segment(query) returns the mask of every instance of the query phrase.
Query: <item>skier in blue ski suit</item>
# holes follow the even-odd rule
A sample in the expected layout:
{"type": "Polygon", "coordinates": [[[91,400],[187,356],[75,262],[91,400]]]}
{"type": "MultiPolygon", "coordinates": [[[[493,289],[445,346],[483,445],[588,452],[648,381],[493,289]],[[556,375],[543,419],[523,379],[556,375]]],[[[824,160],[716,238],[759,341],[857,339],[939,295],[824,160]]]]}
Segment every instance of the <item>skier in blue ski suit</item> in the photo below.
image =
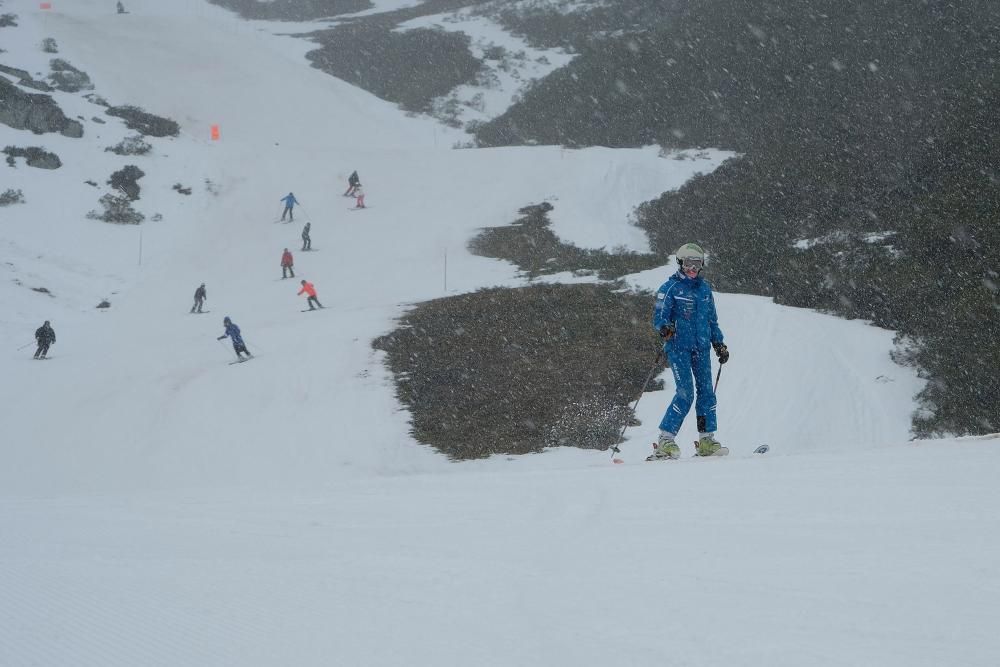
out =
{"type": "Polygon", "coordinates": [[[287,213],[291,221],[294,221],[294,216],[293,211],[294,205],[299,204],[291,191],[289,194],[278,201],[284,202],[285,206],[281,218],[283,222],[287,213]]]}
{"type": "Polygon", "coordinates": [[[242,359],[241,353],[246,353],[248,359],[254,356],[248,351],[244,342],[241,336],[240,329],[227,315],[224,319],[225,333],[221,336],[217,337],[217,341],[227,337],[231,339],[233,346],[238,358],[242,359]]]}
{"type": "Polygon", "coordinates": [[[658,290],[652,320],[653,329],[664,339],[663,351],[671,366],[675,382],[676,392],[660,424],[660,438],[656,452],[651,458],[678,458],[679,450],[674,439],[696,396],[695,403],[699,436],[698,455],[721,454],[722,446],[713,438],[717,427],[716,410],[716,398],[712,383],[711,349],[715,348],[721,365],[728,361],[729,354],[719,325],[711,286],[700,274],[704,264],[704,251],[696,244],[685,244],[677,253],[679,268],[658,290]]]}

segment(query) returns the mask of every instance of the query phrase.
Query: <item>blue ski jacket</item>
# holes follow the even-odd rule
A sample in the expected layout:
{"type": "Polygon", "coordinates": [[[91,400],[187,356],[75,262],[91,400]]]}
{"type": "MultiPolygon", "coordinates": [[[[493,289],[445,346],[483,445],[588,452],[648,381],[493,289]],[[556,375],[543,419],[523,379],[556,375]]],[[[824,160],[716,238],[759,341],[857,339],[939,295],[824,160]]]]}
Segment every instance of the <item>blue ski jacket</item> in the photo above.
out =
{"type": "Polygon", "coordinates": [[[293,194],[289,194],[279,200],[284,202],[287,208],[291,208],[295,205],[299,203],[296,199],[293,194]]]}
{"type": "Polygon", "coordinates": [[[240,329],[235,323],[230,322],[229,324],[225,325],[225,332],[224,336],[230,337],[234,345],[243,345],[244,342],[241,336],[240,329]]]}
{"type": "Polygon", "coordinates": [[[652,318],[653,330],[658,331],[665,325],[674,325],[675,333],[665,346],[665,350],[688,350],[708,348],[712,343],[723,343],[723,334],[719,326],[711,285],[700,276],[691,279],[678,270],[658,290],[652,318]]]}

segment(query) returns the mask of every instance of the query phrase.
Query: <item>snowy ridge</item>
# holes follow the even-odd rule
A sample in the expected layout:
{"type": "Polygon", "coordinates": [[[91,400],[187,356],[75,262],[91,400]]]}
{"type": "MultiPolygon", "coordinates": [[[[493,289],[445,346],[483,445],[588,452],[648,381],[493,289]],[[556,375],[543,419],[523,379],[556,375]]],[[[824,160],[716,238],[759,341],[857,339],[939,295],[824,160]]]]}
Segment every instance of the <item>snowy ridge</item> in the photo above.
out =
{"type": "MultiPolygon", "coordinates": [[[[41,146],[60,155],[65,166],[55,172],[3,167],[3,187],[23,190],[27,203],[0,208],[3,364],[0,499],[0,665],[555,665],[994,665],[1000,653],[990,614],[998,591],[997,438],[910,443],[907,424],[920,379],[889,361],[892,333],[739,295],[718,295],[720,317],[732,354],[719,383],[720,438],[734,450],[731,459],[642,465],[670,390],[645,394],[622,450],[627,466],[611,466],[608,452],[561,449],[537,455],[455,464],[413,441],[380,356],[369,347],[411,303],[488,286],[524,284],[513,266],[466,253],[465,243],[480,227],[510,223],[525,203],[552,201],[553,227],[562,238],[586,247],[643,247],[644,238],[626,223],[630,207],[721,163],[729,154],[710,150],[696,160],[671,160],[654,147],[638,150],[527,148],[449,150],[462,136],[307,67],[303,44],[202,2],[127,1],[130,14],[118,18],[105,0],[77,0],[44,13],[35,1],[7,0],[2,9],[19,15],[19,27],[0,29],[3,63],[45,73],[41,39],[55,37],[62,57],[89,74],[99,94],[114,104],[135,104],[181,123],[178,139],[152,139],[153,155],[125,159],[103,151],[131,133],[97,107],[76,94],[53,94],[69,117],[84,116],[85,136],[77,140],[0,128],[2,145],[41,146]],[[113,226],[83,218],[104,191],[108,173],[129,163],[143,168],[140,227],[113,226]],[[215,342],[226,314],[239,324],[255,360],[232,368],[229,341],[215,342]],[[48,318],[59,336],[48,364],[31,361],[31,333],[48,318]],[[352,169],[358,169],[372,210],[348,215],[342,193],[352,169]],[[298,278],[312,281],[329,313],[302,316],[298,278]],[[272,224],[289,189],[302,201],[294,226],[272,224]],[[205,281],[210,315],[188,316],[191,294],[205,281]],[[279,257],[286,246],[296,255],[296,280],[280,280],[279,257]],[[298,253],[300,227],[308,219],[317,253],[298,253]],[[772,445],[765,457],[744,457],[761,441],[772,445]],[[177,181],[193,189],[189,198],[171,189],[177,181]]],[[[656,288],[671,269],[630,276],[635,287],[656,288]]],[[[677,440],[689,449],[693,416],[677,440]]]]}

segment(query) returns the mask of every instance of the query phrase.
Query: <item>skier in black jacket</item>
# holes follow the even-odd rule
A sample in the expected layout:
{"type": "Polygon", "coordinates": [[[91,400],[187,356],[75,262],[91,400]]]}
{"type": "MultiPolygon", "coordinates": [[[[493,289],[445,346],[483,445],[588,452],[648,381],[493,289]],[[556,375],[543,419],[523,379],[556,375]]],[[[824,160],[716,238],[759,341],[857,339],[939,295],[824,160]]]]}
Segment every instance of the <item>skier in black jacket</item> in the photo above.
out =
{"type": "Polygon", "coordinates": [[[302,236],[303,244],[302,250],[305,251],[311,250],[311,242],[310,231],[311,223],[307,222],[302,232],[302,236]]]}
{"type": "Polygon", "coordinates": [[[356,190],[360,184],[360,180],[357,171],[353,171],[349,177],[348,182],[349,187],[345,192],[343,196],[354,196],[356,190]]]}
{"type": "Polygon", "coordinates": [[[56,337],[54,331],[51,327],[49,321],[45,321],[43,325],[36,330],[35,337],[38,343],[38,347],[34,355],[34,359],[45,359],[50,345],[56,343],[56,337]]]}
{"type": "Polygon", "coordinates": [[[206,288],[203,282],[196,290],[194,297],[194,304],[191,309],[191,314],[196,312],[201,313],[203,304],[207,297],[206,288]]]}

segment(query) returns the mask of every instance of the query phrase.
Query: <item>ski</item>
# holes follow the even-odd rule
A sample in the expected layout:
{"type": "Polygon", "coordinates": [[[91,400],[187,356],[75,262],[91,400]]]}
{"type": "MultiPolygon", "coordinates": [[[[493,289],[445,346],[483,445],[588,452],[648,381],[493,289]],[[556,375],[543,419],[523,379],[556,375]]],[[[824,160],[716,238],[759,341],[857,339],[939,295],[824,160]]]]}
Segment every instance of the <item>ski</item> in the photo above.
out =
{"type": "Polygon", "coordinates": [[[318,311],[324,309],[325,309],[325,307],[321,307],[319,308],[306,309],[299,311],[302,312],[307,312],[318,311]]]}
{"type": "Polygon", "coordinates": [[[207,314],[211,312],[212,311],[189,311],[189,314],[207,314]]]}
{"type": "MultiPolygon", "coordinates": [[[[730,451],[728,447],[722,447],[716,453],[706,456],[701,456],[696,453],[689,457],[679,457],[672,459],[668,457],[658,458],[654,456],[650,456],[645,459],[645,462],[662,461],[677,461],[685,459],[720,458],[729,455],[730,451]]],[[[757,455],[766,454],[769,450],[769,445],[765,444],[761,444],[753,450],[752,454],[757,455]]],[[[625,463],[621,459],[613,459],[613,462],[617,462],[625,463]]],[[[657,443],[653,443],[652,446],[654,450],[657,448],[657,443]]],[[[697,446],[697,441],[694,445],[697,446]]]]}
{"type": "Polygon", "coordinates": [[[240,359],[229,362],[229,365],[239,364],[240,363],[244,363],[254,358],[252,357],[248,357],[246,358],[240,358],[240,359]]]}
{"type": "Polygon", "coordinates": [[[358,211],[373,208],[372,206],[367,206],[367,205],[363,207],[350,207],[346,210],[353,211],[358,211]]]}

